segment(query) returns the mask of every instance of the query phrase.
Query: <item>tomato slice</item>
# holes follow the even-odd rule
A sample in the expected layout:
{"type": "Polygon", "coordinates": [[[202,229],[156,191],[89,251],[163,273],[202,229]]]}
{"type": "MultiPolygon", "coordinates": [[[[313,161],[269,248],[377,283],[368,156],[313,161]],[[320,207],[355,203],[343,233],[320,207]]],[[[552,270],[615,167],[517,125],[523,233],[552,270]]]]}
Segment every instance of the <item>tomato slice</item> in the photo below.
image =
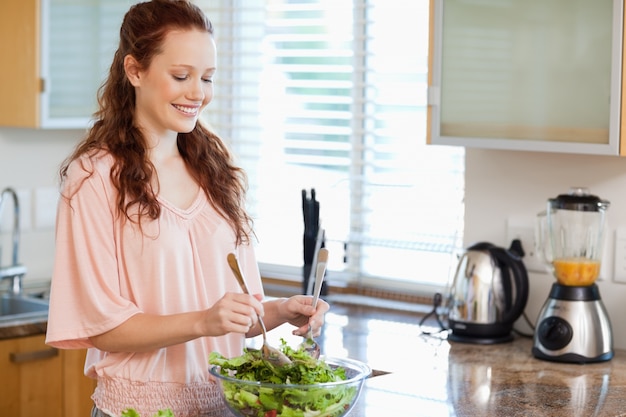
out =
{"type": "Polygon", "coordinates": [[[264,415],[264,417],[276,417],[277,415],[277,410],[273,410],[266,412],[264,415]]]}

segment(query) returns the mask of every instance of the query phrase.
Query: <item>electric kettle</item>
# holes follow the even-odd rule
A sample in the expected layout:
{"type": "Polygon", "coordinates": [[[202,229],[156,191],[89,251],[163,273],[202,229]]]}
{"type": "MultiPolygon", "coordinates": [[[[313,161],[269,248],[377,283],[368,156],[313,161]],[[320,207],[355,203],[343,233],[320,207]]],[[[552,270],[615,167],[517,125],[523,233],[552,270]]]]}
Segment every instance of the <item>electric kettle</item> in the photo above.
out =
{"type": "Polygon", "coordinates": [[[483,241],[473,245],[461,255],[450,289],[448,299],[448,318],[450,333],[449,340],[470,343],[489,344],[507,342],[513,339],[512,331],[514,322],[523,314],[528,299],[529,285],[527,271],[522,261],[523,251],[520,240],[515,239],[508,250],[483,241]]]}

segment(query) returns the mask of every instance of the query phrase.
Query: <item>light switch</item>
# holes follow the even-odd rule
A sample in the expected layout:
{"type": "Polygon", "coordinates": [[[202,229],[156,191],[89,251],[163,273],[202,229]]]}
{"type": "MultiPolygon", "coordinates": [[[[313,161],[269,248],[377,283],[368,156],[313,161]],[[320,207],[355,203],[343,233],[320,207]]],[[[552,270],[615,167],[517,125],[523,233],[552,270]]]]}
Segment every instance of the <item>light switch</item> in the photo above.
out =
{"type": "Polygon", "coordinates": [[[35,227],[38,229],[54,228],[56,220],[56,214],[59,195],[59,190],[54,187],[43,187],[35,189],[35,227]]]}

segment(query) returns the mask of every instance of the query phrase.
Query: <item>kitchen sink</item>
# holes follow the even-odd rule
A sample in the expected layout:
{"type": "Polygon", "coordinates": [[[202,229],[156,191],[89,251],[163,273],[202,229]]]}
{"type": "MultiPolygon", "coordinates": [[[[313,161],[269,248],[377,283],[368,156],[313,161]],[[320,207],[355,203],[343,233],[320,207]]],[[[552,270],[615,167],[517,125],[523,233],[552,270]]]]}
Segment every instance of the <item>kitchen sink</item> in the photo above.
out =
{"type": "Polygon", "coordinates": [[[30,320],[47,319],[49,304],[47,300],[42,299],[26,295],[22,296],[10,294],[2,294],[0,297],[0,326],[10,324],[17,321],[21,322],[30,320]]]}

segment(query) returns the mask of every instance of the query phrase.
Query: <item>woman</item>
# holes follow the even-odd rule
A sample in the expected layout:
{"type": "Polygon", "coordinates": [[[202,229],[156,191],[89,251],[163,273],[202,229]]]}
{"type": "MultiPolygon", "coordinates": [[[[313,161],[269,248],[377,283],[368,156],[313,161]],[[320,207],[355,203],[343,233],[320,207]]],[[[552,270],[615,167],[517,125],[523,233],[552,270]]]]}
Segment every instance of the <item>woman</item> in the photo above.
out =
{"type": "Polygon", "coordinates": [[[97,380],[93,416],[119,416],[126,408],[133,408],[143,416],[151,416],[161,409],[170,408],[177,417],[213,415],[221,407],[218,390],[208,373],[208,356],[212,350],[230,357],[242,354],[246,337],[259,335],[258,314],[263,316],[268,329],[289,321],[295,327],[294,334],[304,335],[310,324],[318,335],[329,305],[322,301],[314,310],[310,297],[299,296],[262,302],[263,292],[252,246],[251,220],[243,208],[245,177],[240,169],[232,165],[231,156],[222,141],[198,122],[198,116],[212,98],[212,81],[216,68],[216,51],[211,24],[197,7],[185,0],[157,0],[132,6],[124,18],[120,32],[120,42],[107,79],[100,91],[95,124],[61,168],[62,194],[58,209],[56,254],[51,293],[47,344],[64,349],[89,348],[84,373],[97,380]],[[243,294],[227,264],[227,254],[235,251],[254,297],[243,294]]]}

